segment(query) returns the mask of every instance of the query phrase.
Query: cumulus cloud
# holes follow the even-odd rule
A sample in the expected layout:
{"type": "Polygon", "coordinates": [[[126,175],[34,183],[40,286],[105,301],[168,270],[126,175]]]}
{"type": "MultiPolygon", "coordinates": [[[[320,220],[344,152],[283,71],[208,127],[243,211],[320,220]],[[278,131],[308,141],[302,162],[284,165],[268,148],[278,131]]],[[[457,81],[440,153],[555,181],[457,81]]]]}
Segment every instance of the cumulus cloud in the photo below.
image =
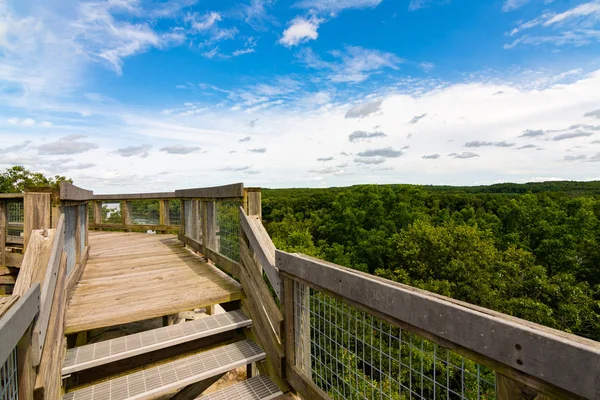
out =
{"type": "Polygon", "coordinates": [[[334,158],[332,157],[325,157],[321,158],[317,158],[317,161],[321,162],[325,162],[334,160],[334,158]]]}
{"type": "Polygon", "coordinates": [[[377,131],[373,132],[368,132],[358,130],[360,131],[355,131],[348,136],[350,142],[357,142],[362,140],[366,140],[374,138],[380,138],[388,136],[385,133],[377,131]]]}
{"type": "Polygon", "coordinates": [[[382,100],[378,100],[369,102],[356,105],[349,109],[345,114],[345,118],[363,118],[368,116],[381,110],[382,100]]]}
{"type": "Polygon", "coordinates": [[[424,114],[416,116],[415,116],[408,122],[411,124],[415,124],[419,122],[419,121],[427,116],[427,113],[424,113],[424,114]]]}
{"type": "Polygon", "coordinates": [[[251,140],[251,137],[250,136],[246,136],[246,137],[239,139],[238,142],[247,142],[251,140]]]}
{"type": "Polygon", "coordinates": [[[202,149],[200,147],[196,147],[177,145],[173,145],[171,146],[167,146],[160,149],[160,150],[169,154],[188,154],[202,149]]]}
{"type": "Polygon", "coordinates": [[[436,159],[440,158],[440,154],[436,154],[438,153],[434,154],[426,155],[422,156],[423,159],[436,159]]]}
{"type": "Polygon", "coordinates": [[[372,149],[357,153],[358,157],[375,157],[392,158],[396,158],[402,156],[403,152],[399,150],[395,150],[390,147],[385,148],[377,149],[372,149]]]}
{"type": "Polygon", "coordinates": [[[288,28],[284,30],[283,34],[279,41],[279,43],[287,47],[290,47],[313,40],[318,39],[318,29],[323,20],[314,16],[309,18],[299,17],[294,18],[289,24],[288,28]]]}
{"type": "Polygon", "coordinates": [[[459,159],[467,159],[472,158],[479,157],[479,154],[471,152],[463,152],[459,154],[455,153],[452,153],[448,155],[451,156],[451,157],[459,159]]]}
{"type": "Polygon", "coordinates": [[[248,152],[253,153],[266,153],[267,149],[265,148],[252,148],[254,149],[249,149],[248,152]]]}
{"type": "Polygon", "coordinates": [[[38,154],[45,155],[69,155],[82,153],[97,148],[99,145],[89,142],[78,141],[87,136],[81,135],[70,135],[65,137],[61,138],[56,141],[50,142],[37,146],[38,154]]]}
{"type": "Polygon", "coordinates": [[[511,147],[515,145],[515,143],[509,143],[505,141],[500,142],[478,141],[473,141],[465,143],[465,147],[472,147],[474,148],[479,147],[511,147]]]}
{"type": "Polygon", "coordinates": [[[152,148],[152,145],[148,144],[137,146],[129,146],[122,148],[116,149],[113,153],[117,154],[123,157],[127,157],[138,156],[142,158],[148,157],[150,149],[152,148]]]}
{"type": "Polygon", "coordinates": [[[584,116],[585,117],[594,117],[600,119],[600,109],[592,111],[590,111],[585,113],[584,116]]]}

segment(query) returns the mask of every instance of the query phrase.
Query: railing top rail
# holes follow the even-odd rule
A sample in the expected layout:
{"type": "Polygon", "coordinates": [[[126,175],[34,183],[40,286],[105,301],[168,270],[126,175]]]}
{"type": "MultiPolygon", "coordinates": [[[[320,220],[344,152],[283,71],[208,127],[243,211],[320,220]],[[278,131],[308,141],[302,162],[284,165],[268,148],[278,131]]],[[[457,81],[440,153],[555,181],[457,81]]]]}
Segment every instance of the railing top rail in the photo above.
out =
{"type": "Polygon", "coordinates": [[[85,201],[93,199],[93,191],[88,190],[80,188],[70,183],[71,182],[61,181],[60,184],[60,199],[70,201],[85,201]]]}
{"type": "Polygon", "coordinates": [[[24,193],[0,193],[0,199],[23,199],[25,195],[24,193]]]}
{"type": "Polygon", "coordinates": [[[93,196],[93,200],[106,201],[115,201],[138,200],[153,200],[172,199],[176,199],[180,197],[174,192],[159,192],[155,193],[143,193],[121,194],[98,194],[93,196]]]}
{"type": "Polygon", "coordinates": [[[434,341],[438,340],[442,346],[449,343],[481,356],[494,364],[493,369],[499,364],[585,398],[600,398],[600,343],[480,307],[474,306],[422,290],[300,254],[291,254],[276,250],[276,265],[281,271],[299,279],[319,290],[323,290],[407,326],[406,329],[428,334],[434,341]]]}
{"type": "Polygon", "coordinates": [[[187,198],[206,198],[210,199],[229,198],[237,198],[242,199],[244,196],[244,187],[243,183],[236,183],[234,184],[203,188],[197,188],[177,190],[175,192],[178,197],[187,198]]]}

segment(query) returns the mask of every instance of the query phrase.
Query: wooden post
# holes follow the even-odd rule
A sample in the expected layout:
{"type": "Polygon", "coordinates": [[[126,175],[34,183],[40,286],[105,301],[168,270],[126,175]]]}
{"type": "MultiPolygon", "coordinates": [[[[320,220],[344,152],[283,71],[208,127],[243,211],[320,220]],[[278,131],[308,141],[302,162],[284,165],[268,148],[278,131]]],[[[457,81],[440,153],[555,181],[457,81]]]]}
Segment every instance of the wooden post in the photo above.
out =
{"type": "Polygon", "coordinates": [[[51,214],[50,193],[44,193],[26,192],[24,196],[24,227],[23,231],[24,235],[24,252],[27,247],[32,230],[39,229],[49,229],[51,225],[51,214]]]}
{"type": "Polygon", "coordinates": [[[261,188],[247,188],[245,193],[247,197],[247,215],[252,216],[258,216],[262,221],[262,215],[261,192],[261,188]]]}
{"type": "Polygon", "coordinates": [[[295,339],[294,316],[294,299],[293,280],[285,275],[280,274],[283,286],[282,307],[285,328],[284,333],[285,355],[287,364],[291,366],[295,366],[295,339]]]}
{"type": "Polygon", "coordinates": [[[169,201],[168,199],[166,200],[160,200],[159,213],[160,211],[159,218],[159,224],[162,225],[170,225],[170,212],[169,201]]]}
{"type": "Polygon", "coordinates": [[[75,230],[74,229],[75,239],[75,261],[74,265],[79,264],[81,256],[81,229],[80,218],[82,218],[80,210],[81,210],[80,205],[71,206],[74,210],[75,230]]]}
{"type": "Polygon", "coordinates": [[[84,227],[85,231],[85,241],[84,246],[88,246],[89,244],[89,203],[85,203],[84,208],[83,206],[84,211],[85,221],[84,227]]]}
{"type": "Polygon", "coordinates": [[[186,224],[185,216],[186,214],[185,201],[184,199],[180,199],[180,231],[183,236],[188,236],[189,238],[189,232],[186,232],[185,228],[186,224]]]}
{"type": "Polygon", "coordinates": [[[35,371],[33,366],[32,343],[32,327],[30,326],[22,337],[17,346],[17,365],[18,387],[18,399],[23,400],[33,400],[33,396],[35,381],[35,371]]]}
{"type": "Polygon", "coordinates": [[[190,224],[192,232],[190,232],[190,237],[196,241],[201,242],[202,227],[199,218],[201,214],[199,209],[200,207],[199,201],[192,199],[191,201],[192,209],[191,216],[192,220],[190,224]]]}
{"type": "Polygon", "coordinates": [[[552,398],[524,384],[499,373],[496,373],[496,400],[551,400],[552,398]]]}
{"type": "Polygon", "coordinates": [[[203,243],[206,247],[217,252],[218,252],[216,245],[216,231],[217,227],[216,214],[216,203],[213,201],[204,201],[203,204],[204,205],[203,210],[204,210],[203,217],[203,225],[206,229],[206,231],[203,230],[203,234],[204,238],[203,243]]]}
{"type": "Polygon", "coordinates": [[[6,202],[0,199],[0,266],[5,266],[6,264],[6,206],[6,202]]]}
{"type": "MultiPolygon", "coordinates": [[[[122,224],[124,228],[125,227],[132,224],[131,217],[132,211],[131,206],[132,208],[132,203],[125,200],[123,200],[120,204],[122,220],[122,224]]],[[[126,229],[124,229],[125,232],[129,232],[132,230],[126,229]]]]}
{"type": "Polygon", "coordinates": [[[101,230],[102,229],[96,227],[101,224],[102,222],[102,201],[93,201],[93,205],[94,223],[95,225],[97,230],[101,230]]]}

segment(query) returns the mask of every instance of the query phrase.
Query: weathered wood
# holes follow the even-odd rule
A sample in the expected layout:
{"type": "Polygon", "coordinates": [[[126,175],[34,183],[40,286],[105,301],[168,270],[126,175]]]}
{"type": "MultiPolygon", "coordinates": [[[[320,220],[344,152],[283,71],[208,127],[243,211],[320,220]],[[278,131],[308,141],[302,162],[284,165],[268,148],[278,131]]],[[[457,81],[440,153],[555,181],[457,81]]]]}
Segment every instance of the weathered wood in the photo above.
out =
{"type": "Polygon", "coordinates": [[[40,292],[40,288],[39,284],[35,284],[24,293],[4,314],[0,320],[0,365],[3,365],[5,361],[21,339],[30,326],[33,320],[38,313],[40,304],[39,300],[40,292]]]}
{"type": "Polygon", "coordinates": [[[167,226],[170,225],[170,215],[169,200],[160,200],[159,203],[159,224],[167,226]]]}
{"type": "Polygon", "coordinates": [[[84,271],[89,255],[89,245],[84,248],[80,262],[73,268],[67,278],[66,289],[66,295],[67,301],[70,300],[76,285],[84,271]]]}
{"type": "Polygon", "coordinates": [[[134,224],[126,225],[111,223],[103,223],[94,225],[94,229],[112,229],[119,230],[142,231],[152,230],[155,231],[161,231],[178,232],[180,229],[180,227],[176,225],[171,225],[167,226],[159,225],[134,224]]]}
{"type": "Polygon", "coordinates": [[[480,356],[478,360],[490,360],[496,363],[491,367],[497,371],[500,365],[525,375],[513,374],[509,376],[544,392],[555,395],[554,386],[576,396],[595,398],[600,396],[600,375],[588,372],[600,370],[600,343],[575,336],[489,310],[469,305],[421,290],[306,256],[276,251],[279,270],[298,277],[315,288],[322,288],[343,298],[406,324],[405,329],[412,327],[429,334],[427,338],[447,347],[452,344],[480,356]]]}
{"type": "Polygon", "coordinates": [[[0,193],[0,199],[19,199],[24,197],[24,194],[22,193],[0,193]]]}
{"type": "Polygon", "coordinates": [[[94,223],[95,227],[96,227],[101,224],[102,224],[102,202],[100,201],[94,201],[93,204],[93,209],[94,223]]]}
{"type": "Polygon", "coordinates": [[[32,364],[31,348],[31,336],[32,328],[30,325],[17,344],[17,368],[18,390],[18,399],[23,400],[33,400],[35,374],[35,370],[32,364]]]}
{"type": "Polygon", "coordinates": [[[185,231],[186,221],[185,217],[186,213],[185,200],[180,200],[180,233],[185,234],[183,235],[189,236],[189,233],[185,231]]]}
{"type": "Polygon", "coordinates": [[[175,192],[177,197],[186,198],[203,198],[208,199],[231,198],[243,198],[244,194],[244,190],[243,183],[238,183],[227,185],[214,187],[200,188],[177,190],[175,192]]]}
{"type": "Polygon", "coordinates": [[[159,192],[155,193],[145,193],[123,194],[97,194],[93,196],[93,200],[98,201],[110,201],[133,200],[151,200],[170,199],[174,199],[180,197],[174,192],[159,192]]]}
{"type": "Polygon", "coordinates": [[[71,201],[85,201],[93,199],[93,191],[83,189],[76,186],[69,182],[63,181],[60,184],[60,200],[62,201],[66,200],[71,201]]]}
{"type": "Polygon", "coordinates": [[[6,211],[6,202],[0,198],[0,266],[6,266],[6,220],[7,216],[6,211]]]}
{"type": "Polygon", "coordinates": [[[200,202],[196,200],[191,200],[191,220],[189,224],[191,229],[191,231],[188,236],[201,243],[202,241],[201,237],[202,235],[202,227],[200,219],[201,215],[201,211],[200,202]]]}
{"type": "MultiPolygon", "coordinates": [[[[203,214],[202,218],[203,226],[203,243],[207,249],[213,250],[217,253],[219,253],[219,248],[217,248],[217,241],[216,232],[217,228],[216,213],[216,205],[214,201],[202,201],[203,207],[202,206],[203,214]]],[[[205,254],[207,253],[205,250],[205,254]]]]}
{"type": "Polygon", "coordinates": [[[255,216],[247,216],[242,207],[239,208],[240,216],[240,221],[242,229],[248,240],[252,249],[258,257],[259,261],[273,288],[278,298],[281,298],[281,281],[279,276],[279,272],[275,264],[275,247],[270,237],[266,231],[259,218],[255,216]]]}
{"type": "Polygon", "coordinates": [[[23,229],[24,241],[24,248],[27,248],[30,237],[33,230],[44,229],[49,229],[51,224],[51,206],[50,201],[51,197],[51,193],[38,193],[26,192],[24,198],[24,225],[23,229]]]}
{"type": "MultiPolygon", "coordinates": [[[[57,284],[57,280],[62,279],[59,273],[59,268],[64,258],[63,253],[64,242],[65,220],[63,213],[59,219],[57,227],[54,231],[53,241],[50,254],[42,283],[40,303],[40,313],[34,325],[32,344],[33,365],[38,366],[40,361],[50,318],[50,313],[53,306],[57,284]]],[[[62,299],[62,288],[60,295],[62,299]]],[[[62,281],[60,287],[63,287],[62,281]]]]}
{"type": "Polygon", "coordinates": [[[245,198],[247,198],[247,215],[252,216],[257,216],[259,220],[262,220],[262,211],[261,192],[261,188],[245,188],[245,198]]]}
{"type": "Polygon", "coordinates": [[[496,374],[496,400],[552,400],[552,397],[546,395],[538,392],[538,391],[520,382],[516,381],[501,374],[496,374]]]}
{"type": "MultiPolygon", "coordinates": [[[[60,267],[57,273],[57,281],[52,299],[50,319],[46,331],[43,344],[43,351],[41,355],[35,382],[34,396],[39,399],[41,393],[45,399],[58,399],[61,395],[61,370],[65,348],[64,325],[64,317],[67,303],[65,287],[66,285],[66,254],[62,253],[60,260],[60,267]]],[[[32,345],[34,365],[35,365],[36,334],[34,330],[32,345]]],[[[39,324],[39,316],[36,326],[39,324]]]]}
{"type": "Polygon", "coordinates": [[[305,399],[326,400],[331,400],[327,393],[326,393],[318,387],[309,379],[305,378],[300,370],[293,366],[288,364],[286,370],[286,379],[294,389],[301,397],[305,399]]]}
{"type": "MultiPolygon", "coordinates": [[[[223,255],[215,252],[211,249],[207,249],[207,254],[202,254],[217,265],[216,266],[222,269],[229,274],[236,277],[240,277],[240,272],[241,266],[238,262],[234,261],[223,255]]],[[[195,251],[202,253],[204,251],[203,244],[189,237],[185,236],[180,233],[178,236],[178,240],[195,251]]]]}
{"type": "Polygon", "coordinates": [[[8,275],[4,275],[0,276],[0,284],[7,285],[5,284],[14,285],[16,282],[16,280],[14,276],[8,275]]]}
{"type": "Polygon", "coordinates": [[[18,295],[10,295],[8,296],[4,296],[0,297],[0,318],[18,301],[19,297],[18,295]]]}
{"type": "Polygon", "coordinates": [[[295,311],[294,302],[294,281],[288,277],[282,277],[282,284],[283,293],[282,300],[282,305],[284,321],[284,345],[286,361],[288,364],[295,365],[295,326],[294,309],[295,311]]]}
{"type": "Polygon", "coordinates": [[[43,281],[51,254],[53,244],[56,230],[36,230],[32,231],[29,245],[25,253],[21,268],[14,289],[13,294],[23,295],[28,289],[36,283],[40,283],[43,281]]]}
{"type": "Polygon", "coordinates": [[[6,254],[5,264],[7,267],[11,267],[20,268],[21,266],[23,261],[24,255],[20,253],[8,252],[6,254]]]}

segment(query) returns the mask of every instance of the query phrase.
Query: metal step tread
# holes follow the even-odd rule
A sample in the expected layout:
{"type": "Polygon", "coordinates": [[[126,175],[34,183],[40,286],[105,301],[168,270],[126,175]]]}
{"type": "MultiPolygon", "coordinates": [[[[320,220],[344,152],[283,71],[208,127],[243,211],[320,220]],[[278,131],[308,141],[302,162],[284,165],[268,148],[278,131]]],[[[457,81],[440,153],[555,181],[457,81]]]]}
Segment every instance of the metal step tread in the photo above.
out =
{"type": "Polygon", "coordinates": [[[70,392],[63,395],[62,400],[136,400],[154,398],[180,389],[191,384],[207,379],[245,365],[263,360],[266,354],[260,347],[250,340],[241,341],[196,354],[154,367],[116,378],[70,392]]]}
{"type": "Polygon", "coordinates": [[[240,310],[233,311],[178,324],[172,325],[113,339],[69,349],[66,354],[62,369],[62,376],[90,368],[142,354],[221,333],[239,328],[250,326],[253,322],[240,310]]]}
{"type": "Polygon", "coordinates": [[[201,399],[204,400],[265,400],[274,399],[283,394],[275,383],[266,375],[260,375],[221,390],[205,395],[198,397],[197,400],[201,399]]]}

